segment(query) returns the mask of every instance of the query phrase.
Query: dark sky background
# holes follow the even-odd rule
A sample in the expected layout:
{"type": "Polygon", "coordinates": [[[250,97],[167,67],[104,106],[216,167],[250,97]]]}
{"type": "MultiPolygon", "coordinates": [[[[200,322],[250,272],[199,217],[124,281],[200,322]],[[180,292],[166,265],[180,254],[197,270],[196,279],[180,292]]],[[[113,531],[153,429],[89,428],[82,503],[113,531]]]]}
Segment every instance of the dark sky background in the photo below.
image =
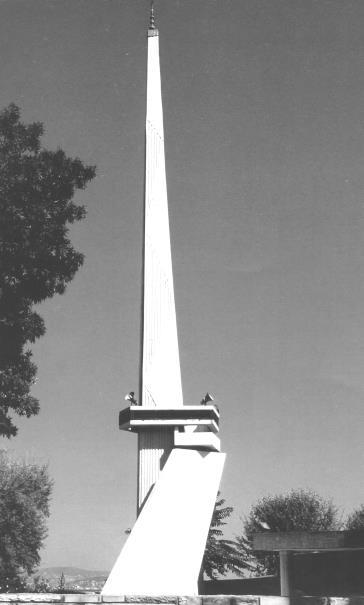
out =
{"type": "MultiPolygon", "coordinates": [[[[363,258],[364,126],[364,2],[354,0],[156,0],[160,37],[168,186],[182,374],[185,403],[196,404],[207,390],[215,393],[222,412],[222,445],[228,455],[221,490],[236,512],[228,531],[239,532],[242,517],[258,497],[307,486],[334,500],[346,514],[363,502],[364,306],[363,258]]],[[[71,229],[72,243],[86,255],[86,262],[65,294],[38,307],[47,324],[47,333],[33,348],[39,371],[34,393],[41,400],[40,416],[19,421],[20,432],[14,440],[0,442],[16,454],[47,462],[55,482],[48,536],[41,565],[70,565],[109,570],[136,515],[136,437],[118,431],[118,416],[126,392],[137,388],[138,364],[146,74],[146,32],[149,0],[14,0],[0,2],[0,107],[17,102],[26,121],[42,121],[46,129],[44,144],[98,166],[97,178],[77,199],[88,206],[88,219],[71,229]]]]}

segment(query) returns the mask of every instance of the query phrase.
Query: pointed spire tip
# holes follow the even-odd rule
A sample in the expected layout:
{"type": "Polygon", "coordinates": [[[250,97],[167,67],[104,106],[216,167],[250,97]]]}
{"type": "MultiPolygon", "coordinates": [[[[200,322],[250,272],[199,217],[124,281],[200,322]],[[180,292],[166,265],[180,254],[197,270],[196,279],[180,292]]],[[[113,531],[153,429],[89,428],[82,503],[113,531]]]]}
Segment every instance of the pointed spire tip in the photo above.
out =
{"type": "Polygon", "coordinates": [[[155,21],[154,2],[155,1],[151,0],[150,9],[150,14],[148,30],[148,34],[153,36],[154,35],[158,35],[158,31],[156,27],[155,21]]]}
{"type": "Polygon", "coordinates": [[[150,14],[149,29],[155,29],[155,17],[154,8],[154,4],[153,0],[151,1],[150,10],[150,14]]]}

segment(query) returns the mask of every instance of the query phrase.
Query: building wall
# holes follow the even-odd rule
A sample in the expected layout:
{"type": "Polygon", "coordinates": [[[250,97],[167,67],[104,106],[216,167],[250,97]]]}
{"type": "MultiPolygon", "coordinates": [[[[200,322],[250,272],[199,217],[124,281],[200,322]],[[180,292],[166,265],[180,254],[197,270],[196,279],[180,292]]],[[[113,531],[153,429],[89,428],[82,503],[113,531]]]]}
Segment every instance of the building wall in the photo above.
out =
{"type": "Polygon", "coordinates": [[[295,555],[293,558],[293,585],[295,590],[299,593],[310,595],[342,596],[349,595],[364,595],[364,554],[361,550],[348,552],[335,552],[295,555]]]}
{"type": "Polygon", "coordinates": [[[233,579],[227,580],[211,580],[203,582],[199,592],[203,595],[219,595],[223,594],[234,595],[242,595],[246,594],[253,595],[280,595],[280,581],[278,576],[266,576],[265,577],[233,579]]]}
{"type": "Polygon", "coordinates": [[[46,604],[53,605],[57,604],[92,605],[96,604],[119,605],[123,603],[127,605],[239,605],[364,605],[364,596],[344,597],[306,597],[292,598],[275,596],[227,595],[216,595],[192,597],[184,596],[170,597],[172,596],[160,597],[136,596],[130,597],[126,596],[110,597],[88,594],[42,594],[36,593],[24,594],[12,594],[2,593],[0,597],[0,605],[46,604]]]}
{"type": "MultiPolygon", "coordinates": [[[[298,554],[292,557],[292,581],[293,591],[296,596],[308,595],[342,597],[349,595],[364,595],[364,552],[360,551],[337,552],[298,554]]],[[[275,596],[280,595],[280,580],[276,575],[256,578],[246,578],[230,580],[205,581],[200,589],[201,594],[209,595],[228,594],[270,595],[275,596]]]]}

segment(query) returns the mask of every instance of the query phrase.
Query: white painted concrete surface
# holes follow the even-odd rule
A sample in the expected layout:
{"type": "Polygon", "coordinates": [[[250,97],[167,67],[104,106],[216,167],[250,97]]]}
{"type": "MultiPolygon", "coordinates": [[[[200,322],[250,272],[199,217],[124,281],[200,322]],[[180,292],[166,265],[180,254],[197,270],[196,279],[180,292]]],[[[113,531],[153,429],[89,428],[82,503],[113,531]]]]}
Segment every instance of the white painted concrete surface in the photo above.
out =
{"type": "MultiPolygon", "coordinates": [[[[183,401],[172,269],[165,162],[163,116],[159,53],[159,38],[157,30],[149,30],[148,37],[146,130],[145,213],[144,240],[143,313],[143,331],[141,385],[142,392],[140,396],[142,405],[148,407],[183,406],[183,401]]],[[[173,444],[173,431],[162,431],[157,428],[140,433],[138,440],[138,512],[141,508],[147,496],[158,477],[164,461],[169,455],[173,444]]]]}
{"type": "Polygon", "coordinates": [[[144,506],[121,553],[112,570],[101,594],[106,596],[127,595],[198,595],[197,583],[208,532],[225,459],[225,454],[213,452],[203,453],[193,450],[173,449],[159,478],[144,506]]]}
{"type": "Polygon", "coordinates": [[[175,429],[174,434],[174,443],[175,447],[202,448],[207,450],[220,452],[220,438],[216,434],[209,430],[203,431],[199,431],[195,430],[192,432],[187,431],[185,432],[181,432],[175,429]]]}
{"type": "Polygon", "coordinates": [[[144,297],[143,328],[142,405],[156,407],[182,406],[183,402],[175,307],[170,239],[165,160],[163,118],[159,54],[159,37],[156,30],[152,30],[153,35],[148,37],[147,101],[146,122],[146,163],[145,186],[145,225],[144,248],[144,297]]]}
{"type": "Polygon", "coordinates": [[[157,481],[174,445],[173,440],[174,433],[172,428],[168,429],[162,429],[143,430],[138,433],[138,482],[137,505],[138,514],[143,506],[144,502],[153,486],[157,481]]]}

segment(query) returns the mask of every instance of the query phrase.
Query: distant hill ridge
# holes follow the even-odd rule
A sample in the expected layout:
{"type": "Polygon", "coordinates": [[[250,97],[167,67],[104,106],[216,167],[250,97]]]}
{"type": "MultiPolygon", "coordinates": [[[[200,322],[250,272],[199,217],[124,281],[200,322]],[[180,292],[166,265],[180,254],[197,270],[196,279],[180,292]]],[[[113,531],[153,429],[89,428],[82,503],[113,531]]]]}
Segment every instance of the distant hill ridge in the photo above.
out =
{"type": "Polygon", "coordinates": [[[67,588],[73,588],[85,590],[99,591],[103,586],[108,575],[107,571],[90,570],[74,567],[63,566],[52,567],[40,568],[35,575],[40,577],[46,580],[52,588],[57,588],[59,585],[62,573],[63,573],[65,586],[67,588]]]}
{"type": "Polygon", "coordinates": [[[59,578],[63,572],[65,576],[79,576],[84,578],[97,577],[107,577],[109,572],[103,571],[90,570],[74,567],[64,567],[60,566],[58,567],[50,567],[40,568],[36,575],[41,575],[44,577],[55,577],[59,578]]]}

